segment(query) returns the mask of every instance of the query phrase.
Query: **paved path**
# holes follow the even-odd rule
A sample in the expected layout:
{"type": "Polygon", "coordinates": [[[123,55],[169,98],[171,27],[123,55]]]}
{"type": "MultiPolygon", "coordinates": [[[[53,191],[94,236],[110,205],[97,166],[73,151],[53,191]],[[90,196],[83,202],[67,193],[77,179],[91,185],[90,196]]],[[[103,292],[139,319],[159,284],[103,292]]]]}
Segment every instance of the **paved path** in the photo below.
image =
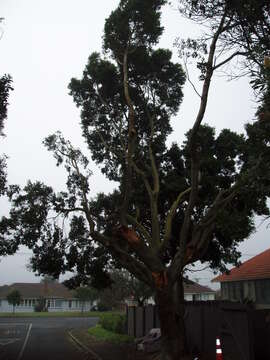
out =
{"type": "Polygon", "coordinates": [[[85,360],[85,355],[72,340],[68,334],[71,329],[83,329],[96,325],[98,318],[0,318],[0,359],[5,360],[85,360]]]}

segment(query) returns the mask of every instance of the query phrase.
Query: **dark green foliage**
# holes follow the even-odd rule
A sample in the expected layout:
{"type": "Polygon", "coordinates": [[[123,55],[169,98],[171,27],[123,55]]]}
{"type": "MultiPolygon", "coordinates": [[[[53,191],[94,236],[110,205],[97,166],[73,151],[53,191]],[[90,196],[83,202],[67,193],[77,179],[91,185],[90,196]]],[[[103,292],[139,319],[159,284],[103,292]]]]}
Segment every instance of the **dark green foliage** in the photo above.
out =
{"type": "Polygon", "coordinates": [[[113,55],[117,58],[121,57],[127,45],[132,49],[137,48],[140,46],[150,46],[156,44],[163,31],[163,29],[160,24],[160,7],[166,3],[166,0],[151,0],[147,1],[133,0],[121,0],[117,9],[111,13],[110,17],[106,20],[104,30],[104,49],[107,50],[112,51],[113,55]]]}
{"type": "Polygon", "coordinates": [[[97,305],[97,311],[103,312],[106,311],[112,311],[113,309],[112,304],[108,304],[107,302],[103,302],[103,300],[101,301],[99,301],[97,305]]]}
{"type": "MultiPolygon", "coordinates": [[[[128,110],[122,90],[122,71],[120,67],[101,59],[99,55],[94,53],[89,58],[82,80],[72,79],[69,88],[77,106],[82,108],[81,114],[83,134],[91,151],[93,160],[102,165],[102,170],[112,180],[119,181],[122,173],[119,166],[123,164],[121,160],[124,155],[124,148],[127,143],[127,135],[128,127],[127,116],[128,110]]],[[[165,142],[172,129],[169,123],[169,116],[175,114],[182,100],[182,86],[184,82],[184,75],[180,65],[171,63],[171,51],[160,49],[155,51],[140,47],[130,54],[129,61],[129,78],[130,90],[137,116],[135,125],[138,139],[145,139],[136,144],[136,155],[139,159],[146,155],[151,133],[151,128],[149,116],[155,117],[154,126],[155,137],[152,141],[154,149],[158,152],[163,152],[165,148],[165,142]]]]}
{"type": "Polygon", "coordinates": [[[126,332],[126,316],[121,314],[113,314],[109,313],[107,314],[101,314],[99,319],[99,323],[104,329],[120,334],[125,334],[126,332]]]}

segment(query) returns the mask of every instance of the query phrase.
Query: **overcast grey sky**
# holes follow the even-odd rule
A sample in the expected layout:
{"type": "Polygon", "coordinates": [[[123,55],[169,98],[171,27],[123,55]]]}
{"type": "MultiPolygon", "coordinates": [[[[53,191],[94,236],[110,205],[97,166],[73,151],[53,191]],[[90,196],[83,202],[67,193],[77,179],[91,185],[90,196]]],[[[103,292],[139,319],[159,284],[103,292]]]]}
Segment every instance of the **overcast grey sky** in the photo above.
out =
{"type": "MultiPolygon", "coordinates": [[[[3,34],[0,44],[0,75],[7,73],[12,74],[14,90],[11,95],[8,118],[5,127],[6,138],[1,140],[0,153],[5,153],[9,156],[8,165],[8,179],[10,183],[25,185],[28,179],[42,181],[58,190],[62,190],[65,183],[65,172],[60,168],[56,168],[54,160],[42,145],[42,141],[47,135],[59,130],[76,145],[86,149],[81,136],[79,121],[79,112],[68,93],[67,87],[71,77],[80,77],[91,52],[101,50],[104,21],[118,4],[118,0],[101,0],[97,1],[83,0],[0,0],[0,17],[6,18],[1,26],[3,34]]],[[[210,99],[205,121],[219,130],[226,127],[239,132],[243,131],[243,124],[253,119],[256,105],[247,79],[241,79],[235,82],[229,82],[220,77],[215,79],[210,92],[210,99]]],[[[194,36],[198,31],[194,24],[190,24],[182,19],[177,11],[168,6],[163,9],[162,22],[166,29],[159,46],[170,48],[174,51],[174,60],[179,61],[176,50],[172,48],[176,37],[194,36]]],[[[39,281],[25,267],[29,257],[27,249],[22,249],[17,255],[2,259],[0,263],[0,285],[7,283],[29,281],[39,281]]],[[[198,98],[188,83],[185,85],[184,100],[178,115],[171,121],[175,131],[170,137],[170,141],[181,142],[184,134],[192,125],[198,106],[198,98]]],[[[264,223],[240,248],[243,252],[243,261],[269,247],[268,240],[269,231],[264,223]]],[[[93,195],[100,191],[110,191],[113,185],[107,181],[93,164],[94,174],[91,181],[93,195]]],[[[191,276],[199,278],[202,284],[208,284],[212,275],[208,272],[201,272],[191,276]]],[[[0,215],[7,214],[8,206],[4,199],[0,199],[0,215]]],[[[191,75],[198,86],[197,75],[191,69],[191,75]]]]}

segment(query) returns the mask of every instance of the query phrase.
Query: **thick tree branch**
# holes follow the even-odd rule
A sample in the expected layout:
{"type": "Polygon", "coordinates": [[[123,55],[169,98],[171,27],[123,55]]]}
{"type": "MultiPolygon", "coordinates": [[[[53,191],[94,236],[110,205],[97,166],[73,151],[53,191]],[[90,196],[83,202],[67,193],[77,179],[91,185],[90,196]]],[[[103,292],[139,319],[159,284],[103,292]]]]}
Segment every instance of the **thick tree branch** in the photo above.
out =
{"type": "Polygon", "coordinates": [[[144,171],[140,169],[134,161],[132,161],[132,166],[137,174],[140,175],[143,180],[145,187],[150,198],[151,198],[152,194],[152,189],[150,184],[144,171]]]}
{"type": "Polygon", "coordinates": [[[158,207],[157,202],[158,198],[158,194],[154,193],[148,180],[146,175],[143,170],[139,169],[137,165],[133,162],[132,163],[134,169],[135,169],[136,173],[140,175],[142,178],[146,188],[149,197],[151,213],[151,223],[152,231],[151,246],[157,250],[160,245],[159,221],[158,218],[158,207]]]}
{"type": "Polygon", "coordinates": [[[175,215],[177,209],[179,205],[183,199],[185,195],[189,193],[191,190],[191,188],[189,188],[178,194],[177,198],[172,205],[169,211],[166,219],[165,230],[164,240],[162,246],[162,250],[166,248],[171,237],[172,226],[172,222],[175,215]]]}
{"type": "Polygon", "coordinates": [[[225,10],[218,27],[212,39],[209,52],[208,59],[206,65],[206,70],[205,79],[203,85],[199,110],[190,134],[189,142],[191,158],[191,190],[188,205],[184,217],[184,221],[179,236],[179,248],[171,264],[169,272],[173,283],[177,280],[181,273],[185,264],[187,238],[190,230],[191,218],[192,212],[197,199],[198,187],[199,164],[198,149],[196,149],[196,136],[197,134],[204,116],[207,105],[210,85],[213,74],[214,57],[218,40],[224,29],[225,20],[227,15],[225,10]]]}
{"type": "Polygon", "coordinates": [[[117,241],[102,234],[95,232],[91,234],[93,239],[100,243],[107,248],[109,248],[111,253],[115,255],[116,259],[120,261],[123,267],[127,269],[131,273],[142,281],[146,283],[153,288],[153,281],[152,277],[151,272],[143,263],[138,261],[132,256],[122,249],[120,247],[117,243],[117,241]]]}
{"type": "Polygon", "coordinates": [[[123,77],[124,75],[123,83],[125,99],[129,109],[128,120],[128,149],[127,149],[124,173],[124,193],[123,202],[121,207],[120,220],[123,225],[127,225],[127,220],[126,222],[125,215],[127,214],[130,195],[132,187],[132,159],[134,151],[135,141],[136,136],[135,123],[135,113],[134,106],[129,93],[128,78],[128,63],[127,65],[128,57],[128,46],[124,52],[123,63],[123,77]]]}
{"type": "Polygon", "coordinates": [[[219,68],[221,67],[232,60],[234,57],[239,56],[244,56],[248,54],[247,52],[242,52],[238,51],[234,53],[223,61],[222,61],[218,64],[213,67],[213,71],[214,71],[219,68]]]}
{"type": "Polygon", "coordinates": [[[191,222],[191,217],[195,203],[197,198],[198,186],[199,162],[197,160],[192,162],[191,169],[191,181],[192,187],[191,185],[190,195],[187,208],[185,212],[183,225],[182,226],[179,236],[179,246],[182,252],[183,259],[184,259],[185,253],[186,244],[191,222]]]}
{"type": "Polygon", "coordinates": [[[132,216],[128,214],[126,216],[128,221],[140,232],[147,241],[150,245],[152,240],[152,239],[150,235],[144,226],[140,223],[132,216]]]}
{"type": "Polygon", "coordinates": [[[217,42],[219,37],[223,31],[223,28],[226,16],[225,12],[222,18],[221,18],[219,26],[216,32],[213,37],[210,47],[208,58],[206,65],[206,73],[202,91],[201,98],[200,107],[194,124],[191,133],[190,142],[192,148],[194,140],[204,116],[207,104],[209,91],[211,80],[213,73],[213,66],[214,58],[217,42]]]}

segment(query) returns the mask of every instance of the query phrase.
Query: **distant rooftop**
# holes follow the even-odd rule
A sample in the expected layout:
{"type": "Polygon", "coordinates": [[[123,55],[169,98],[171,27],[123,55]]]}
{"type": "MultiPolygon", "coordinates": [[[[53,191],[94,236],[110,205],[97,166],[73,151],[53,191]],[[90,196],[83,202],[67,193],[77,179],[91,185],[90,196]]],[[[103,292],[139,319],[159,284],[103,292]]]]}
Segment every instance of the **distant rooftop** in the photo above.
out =
{"type": "Polygon", "coordinates": [[[187,294],[193,294],[210,293],[215,293],[215,291],[210,288],[206,286],[203,286],[199,284],[188,279],[184,279],[184,293],[187,294]]]}
{"type": "Polygon", "coordinates": [[[254,257],[244,262],[238,267],[231,269],[229,274],[224,274],[220,275],[212,280],[212,282],[225,282],[245,280],[266,279],[270,279],[270,249],[268,249],[254,257]]]}
{"type": "Polygon", "coordinates": [[[75,297],[73,291],[69,290],[65,285],[58,283],[43,282],[45,283],[14,283],[8,286],[9,285],[0,286],[0,299],[5,299],[10,292],[14,290],[18,290],[21,294],[23,298],[39,298],[41,297],[52,298],[71,299],[75,297]]]}

